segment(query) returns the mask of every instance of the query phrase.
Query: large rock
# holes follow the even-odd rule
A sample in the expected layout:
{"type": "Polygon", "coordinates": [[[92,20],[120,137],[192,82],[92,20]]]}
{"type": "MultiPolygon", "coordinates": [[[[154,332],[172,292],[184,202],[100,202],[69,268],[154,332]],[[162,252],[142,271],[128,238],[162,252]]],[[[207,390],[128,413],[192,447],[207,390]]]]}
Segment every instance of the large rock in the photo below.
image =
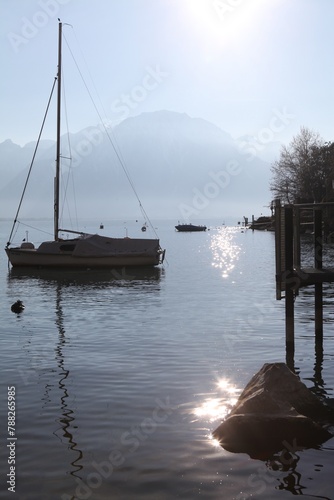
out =
{"type": "Polygon", "coordinates": [[[317,446],[333,436],[321,425],[333,421],[333,411],[319,400],[284,363],[275,363],[273,364],[265,364],[246,386],[229,415],[213,433],[213,437],[217,439],[224,448],[233,452],[245,452],[252,456],[261,456],[286,449],[295,451],[299,449],[317,446]]]}

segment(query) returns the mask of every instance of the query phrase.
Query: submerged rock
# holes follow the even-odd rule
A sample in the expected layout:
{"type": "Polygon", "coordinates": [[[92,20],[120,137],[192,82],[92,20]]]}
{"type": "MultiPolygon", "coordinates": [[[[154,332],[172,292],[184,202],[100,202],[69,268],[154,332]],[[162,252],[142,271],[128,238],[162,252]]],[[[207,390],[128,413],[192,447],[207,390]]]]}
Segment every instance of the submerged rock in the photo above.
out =
{"type": "Polygon", "coordinates": [[[245,452],[251,456],[255,456],[272,453],[289,448],[299,449],[318,446],[333,436],[321,426],[333,420],[333,410],[321,402],[284,363],[275,363],[273,364],[265,364],[246,386],[229,415],[213,433],[213,437],[217,439],[226,450],[233,452],[245,452]]]}

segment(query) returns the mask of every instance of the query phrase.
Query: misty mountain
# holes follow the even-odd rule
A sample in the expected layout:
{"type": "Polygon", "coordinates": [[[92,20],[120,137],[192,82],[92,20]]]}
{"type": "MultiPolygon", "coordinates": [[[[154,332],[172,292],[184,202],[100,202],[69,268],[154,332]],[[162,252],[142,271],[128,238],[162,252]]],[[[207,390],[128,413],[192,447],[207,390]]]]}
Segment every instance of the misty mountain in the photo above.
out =
{"type": "MultiPolygon", "coordinates": [[[[238,142],[220,128],[205,120],[174,112],[160,111],[128,118],[112,129],[107,126],[108,135],[102,125],[90,127],[70,136],[70,149],[66,137],[62,142],[62,186],[67,192],[66,208],[75,198],[78,213],[83,216],[119,218],[132,216],[138,204],[126,177],[131,178],[137,194],[151,216],[202,218],[208,216],[249,213],[255,206],[260,212],[270,199],[269,187],[270,167],[268,162],[249,154],[247,149],[240,149],[238,142]],[[126,174],[120,165],[119,157],[126,168],[126,174]],[[68,158],[72,158],[71,167],[68,158]]],[[[1,184],[0,189],[0,208],[2,216],[12,216],[15,212],[26,177],[34,148],[34,144],[30,143],[22,148],[6,140],[0,147],[1,184]]],[[[22,217],[26,208],[28,217],[44,214],[51,217],[53,208],[53,178],[55,170],[55,144],[51,141],[41,141],[41,146],[37,156],[26,194],[27,201],[22,206],[22,217]]]]}
{"type": "Polygon", "coordinates": [[[259,134],[258,136],[246,135],[239,137],[236,141],[241,151],[250,157],[257,157],[267,162],[271,163],[278,159],[279,157],[282,146],[281,142],[268,140],[266,136],[263,137],[259,134]]]}

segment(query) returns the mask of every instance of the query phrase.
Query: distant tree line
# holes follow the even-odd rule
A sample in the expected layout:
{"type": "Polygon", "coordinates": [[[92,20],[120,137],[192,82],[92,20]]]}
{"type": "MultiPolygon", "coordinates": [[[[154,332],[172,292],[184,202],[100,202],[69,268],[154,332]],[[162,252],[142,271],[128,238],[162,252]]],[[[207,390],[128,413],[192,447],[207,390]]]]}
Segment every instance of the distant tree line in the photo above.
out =
{"type": "Polygon", "coordinates": [[[288,146],[282,146],[279,159],[273,163],[271,168],[272,176],[270,188],[274,198],[279,198],[283,204],[306,203],[313,203],[334,201],[334,142],[325,142],[320,138],[319,134],[305,127],[302,127],[299,134],[295,136],[288,146]]]}

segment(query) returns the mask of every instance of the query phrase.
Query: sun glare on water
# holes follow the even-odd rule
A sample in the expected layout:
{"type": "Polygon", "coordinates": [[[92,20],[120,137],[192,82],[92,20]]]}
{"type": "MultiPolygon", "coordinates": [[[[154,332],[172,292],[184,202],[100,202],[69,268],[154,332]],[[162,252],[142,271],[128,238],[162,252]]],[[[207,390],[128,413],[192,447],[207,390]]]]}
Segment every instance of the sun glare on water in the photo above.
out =
{"type": "Polygon", "coordinates": [[[241,249],[234,241],[236,233],[240,230],[237,228],[229,227],[225,227],[212,237],[211,242],[211,248],[213,256],[213,260],[212,264],[214,268],[220,269],[222,274],[223,278],[227,278],[235,267],[235,262],[238,260],[241,249]]]}
{"type": "Polygon", "coordinates": [[[217,381],[217,389],[222,393],[221,397],[213,397],[207,398],[198,406],[194,408],[192,413],[199,419],[203,419],[212,422],[219,420],[223,420],[228,414],[237,401],[237,396],[241,391],[227,379],[221,379],[217,381]]]}

